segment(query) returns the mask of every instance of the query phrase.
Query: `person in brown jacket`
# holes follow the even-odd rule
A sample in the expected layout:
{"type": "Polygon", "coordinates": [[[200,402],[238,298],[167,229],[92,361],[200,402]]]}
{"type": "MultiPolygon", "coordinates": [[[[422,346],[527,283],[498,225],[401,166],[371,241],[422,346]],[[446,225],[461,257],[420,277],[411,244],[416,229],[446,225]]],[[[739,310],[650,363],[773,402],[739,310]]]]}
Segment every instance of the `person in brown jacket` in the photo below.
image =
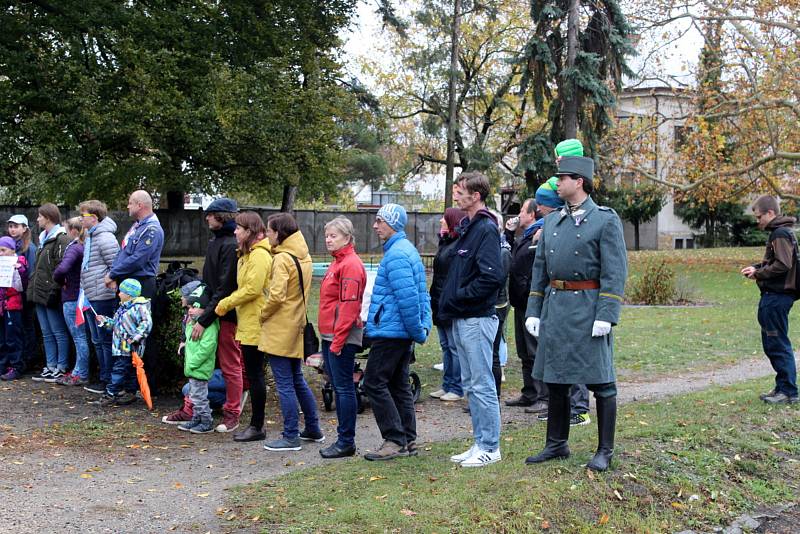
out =
{"type": "Polygon", "coordinates": [[[796,296],[796,260],[797,242],[793,227],[797,219],[781,215],[778,200],[774,197],[765,195],[758,198],[753,206],[753,212],[760,229],[770,231],[763,262],[743,268],[740,274],[756,281],[761,293],[758,311],[758,321],[761,327],[762,346],[776,373],[775,388],[759,397],[768,404],[792,404],[798,402],[798,393],[794,352],[788,334],[788,316],[796,296]]]}

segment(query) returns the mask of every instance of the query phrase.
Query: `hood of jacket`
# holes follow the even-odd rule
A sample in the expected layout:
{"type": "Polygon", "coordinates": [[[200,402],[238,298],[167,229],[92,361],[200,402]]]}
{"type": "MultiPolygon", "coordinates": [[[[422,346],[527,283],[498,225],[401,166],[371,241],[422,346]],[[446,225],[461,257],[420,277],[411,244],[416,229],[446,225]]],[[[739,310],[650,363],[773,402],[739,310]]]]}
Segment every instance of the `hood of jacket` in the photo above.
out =
{"type": "Polygon", "coordinates": [[[783,227],[793,227],[796,221],[794,217],[780,215],[777,216],[771,221],[766,225],[765,230],[772,231],[778,228],[783,227]]]}
{"type": "Polygon", "coordinates": [[[293,255],[299,259],[303,259],[309,255],[309,250],[306,242],[300,230],[290,235],[281,243],[272,249],[274,254],[285,252],[293,255]]]}
{"type": "Polygon", "coordinates": [[[101,221],[91,230],[91,235],[95,236],[101,233],[108,233],[115,234],[117,230],[117,226],[114,220],[113,221],[110,217],[106,217],[101,221]]]}
{"type": "Polygon", "coordinates": [[[257,249],[262,249],[269,253],[271,250],[271,246],[267,237],[259,241],[258,241],[251,246],[250,253],[257,249]]]}

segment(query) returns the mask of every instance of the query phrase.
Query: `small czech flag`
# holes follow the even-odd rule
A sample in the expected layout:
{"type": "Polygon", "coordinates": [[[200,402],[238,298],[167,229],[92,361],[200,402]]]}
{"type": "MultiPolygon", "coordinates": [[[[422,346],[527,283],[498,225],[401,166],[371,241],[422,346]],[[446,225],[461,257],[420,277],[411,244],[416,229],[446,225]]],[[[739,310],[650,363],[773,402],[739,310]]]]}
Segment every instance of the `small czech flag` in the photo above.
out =
{"type": "Polygon", "coordinates": [[[92,308],[85,296],[84,290],[81,287],[79,294],[76,305],[76,309],[75,324],[77,326],[83,325],[85,322],[84,314],[83,312],[92,308]]]}

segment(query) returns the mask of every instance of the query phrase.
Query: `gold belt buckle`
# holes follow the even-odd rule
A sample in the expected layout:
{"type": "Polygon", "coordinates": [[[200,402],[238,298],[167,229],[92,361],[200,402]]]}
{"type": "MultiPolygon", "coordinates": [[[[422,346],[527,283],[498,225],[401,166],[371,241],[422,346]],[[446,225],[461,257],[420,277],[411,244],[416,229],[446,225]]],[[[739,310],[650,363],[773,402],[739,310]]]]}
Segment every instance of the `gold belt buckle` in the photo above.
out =
{"type": "Polygon", "coordinates": [[[554,287],[559,290],[564,290],[566,286],[564,280],[555,280],[554,283],[554,287]]]}

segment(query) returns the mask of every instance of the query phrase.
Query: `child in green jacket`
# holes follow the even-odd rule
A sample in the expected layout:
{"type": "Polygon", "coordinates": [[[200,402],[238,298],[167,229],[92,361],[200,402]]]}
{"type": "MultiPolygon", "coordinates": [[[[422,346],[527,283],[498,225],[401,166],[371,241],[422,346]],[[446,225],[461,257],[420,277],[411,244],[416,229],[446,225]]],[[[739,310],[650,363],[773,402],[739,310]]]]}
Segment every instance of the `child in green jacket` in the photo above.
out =
{"type": "Polygon", "coordinates": [[[189,381],[189,397],[193,407],[192,420],[178,426],[179,430],[187,431],[198,434],[211,432],[214,430],[212,414],[208,399],[208,382],[213,373],[215,361],[219,328],[219,320],[215,321],[205,329],[201,337],[197,340],[192,339],[191,332],[198,318],[202,314],[210,299],[207,286],[200,285],[184,298],[184,304],[188,309],[188,319],[185,326],[185,353],[184,372],[189,381]]]}

